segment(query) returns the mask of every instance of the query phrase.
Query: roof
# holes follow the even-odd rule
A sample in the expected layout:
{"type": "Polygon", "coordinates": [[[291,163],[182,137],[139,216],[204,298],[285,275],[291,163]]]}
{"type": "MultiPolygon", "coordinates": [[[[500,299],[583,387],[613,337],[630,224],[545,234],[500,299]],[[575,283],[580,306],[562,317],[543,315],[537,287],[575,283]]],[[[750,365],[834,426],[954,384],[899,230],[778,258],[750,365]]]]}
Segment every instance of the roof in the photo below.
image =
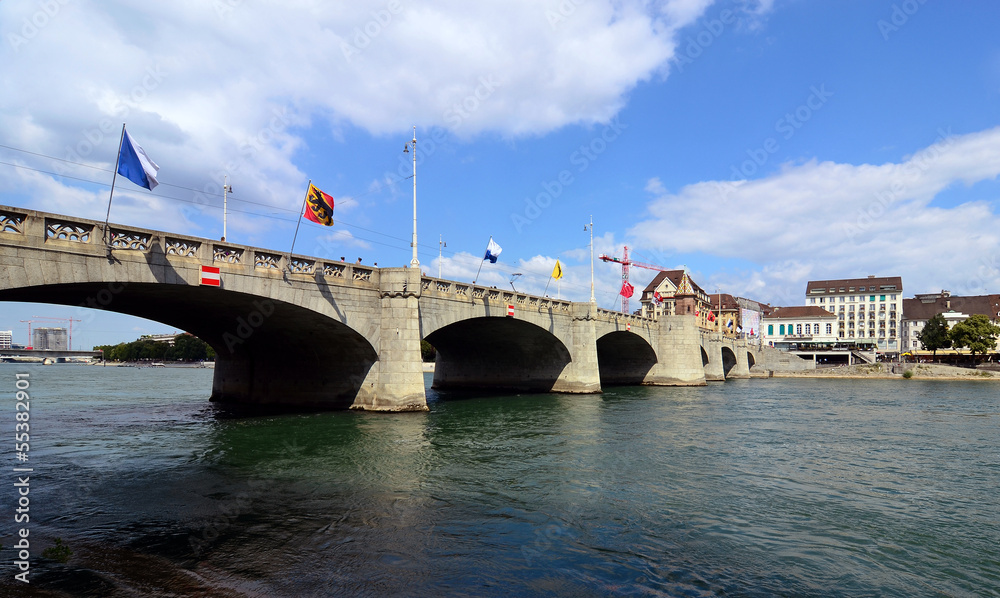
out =
{"type": "Polygon", "coordinates": [[[836,315],[818,306],[792,306],[788,307],[775,307],[772,312],[764,317],[769,319],[788,318],[826,317],[831,317],[836,318],[836,315]]]}
{"type": "Polygon", "coordinates": [[[879,291],[901,292],[903,288],[901,277],[897,276],[891,277],[881,277],[869,276],[864,278],[812,281],[807,282],[806,295],[835,294],[851,292],[863,292],[874,291],[876,286],[879,291]],[[866,291],[860,291],[860,287],[865,287],[866,291]]]}
{"type": "Polygon", "coordinates": [[[719,309],[720,303],[720,296],[721,298],[721,310],[737,310],[741,308],[735,297],[729,294],[722,293],[720,294],[709,294],[709,304],[719,309]]]}
{"type": "Polygon", "coordinates": [[[952,311],[959,312],[969,315],[983,314],[994,320],[1000,318],[1000,295],[992,295],[968,296],[937,296],[933,300],[927,296],[923,298],[903,299],[903,320],[928,320],[937,314],[952,311]]]}
{"type": "MultiPolygon", "coordinates": [[[[679,287],[680,283],[685,271],[683,270],[670,270],[668,271],[660,271],[645,288],[643,293],[651,293],[655,291],[665,279],[669,280],[675,288],[679,287]]],[[[688,278],[692,286],[696,293],[705,293],[701,288],[689,275],[688,278]]]]}

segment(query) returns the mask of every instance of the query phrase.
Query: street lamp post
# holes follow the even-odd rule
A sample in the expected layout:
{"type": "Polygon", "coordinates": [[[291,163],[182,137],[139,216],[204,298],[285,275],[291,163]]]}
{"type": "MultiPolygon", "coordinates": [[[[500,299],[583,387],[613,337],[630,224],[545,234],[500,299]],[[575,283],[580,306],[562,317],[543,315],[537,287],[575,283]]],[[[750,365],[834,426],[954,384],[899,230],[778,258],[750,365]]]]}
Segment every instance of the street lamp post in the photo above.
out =
{"type": "Polygon", "coordinates": [[[439,235],[439,273],[438,279],[442,278],[442,265],[443,247],[448,245],[443,240],[443,235],[439,235]]]}
{"type": "Polygon", "coordinates": [[[590,251],[591,273],[591,281],[590,288],[591,294],[590,299],[591,303],[596,304],[594,278],[594,262],[593,239],[593,227],[592,214],[591,216],[589,225],[584,226],[585,231],[590,230],[590,251]]]}
{"type": "Polygon", "coordinates": [[[411,245],[412,249],[412,258],[410,264],[410,268],[419,268],[419,263],[417,255],[417,209],[416,186],[416,145],[417,143],[415,135],[416,128],[414,125],[413,130],[413,138],[411,142],[404,147],[404,152],[412,151],[413,167],[413,229],[411,245]]]}

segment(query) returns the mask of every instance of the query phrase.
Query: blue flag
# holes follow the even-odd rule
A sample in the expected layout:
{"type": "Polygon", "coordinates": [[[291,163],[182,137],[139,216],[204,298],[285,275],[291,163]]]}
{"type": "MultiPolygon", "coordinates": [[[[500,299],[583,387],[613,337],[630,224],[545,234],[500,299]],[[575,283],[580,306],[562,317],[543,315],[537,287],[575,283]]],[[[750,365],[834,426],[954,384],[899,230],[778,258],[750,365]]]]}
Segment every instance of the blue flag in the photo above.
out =
{"type": "Polygon", "coordinates": [[[496,263],[498,259],[499,254],[501,253],[502,249],[491,237],[483,259],[488,260],[492,263],[496,263]]]}
{"type": "Polygon", "coordinates": [[[158,183],[156,178],[159,168],[157,164],[151,160],[142,147],[137,145],[125,129],[118,161],[117,172],[139,186],[152,190],[158,183]]]}

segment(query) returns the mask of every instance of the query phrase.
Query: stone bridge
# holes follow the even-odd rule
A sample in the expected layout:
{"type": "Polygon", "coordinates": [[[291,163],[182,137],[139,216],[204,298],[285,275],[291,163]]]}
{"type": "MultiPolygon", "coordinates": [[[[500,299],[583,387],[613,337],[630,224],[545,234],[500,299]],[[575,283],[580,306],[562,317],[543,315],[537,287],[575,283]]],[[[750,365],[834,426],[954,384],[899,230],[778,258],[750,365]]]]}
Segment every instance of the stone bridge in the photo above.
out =
{"type": "Polygon", "coordinates": [[[0,205],[0,301],[24,301],[97,308],[154,320],[197,335],[217,351],[212,401],[388,411],[427,410],[419,341],[426,338],[437,350],[434,387],[594,394],[609,385],[703,385],[708,381],[748,376],[756,355],[746,344],[699,331],[693,316],[668,316],[655,320],[601,309],[590,303],[576,303],[424,276],[413,268],[377,268],[114,224],[105,232],[102,222],[0,205]],[[219,268],[220,286],[202,285],[202,266],[219,268]]]}

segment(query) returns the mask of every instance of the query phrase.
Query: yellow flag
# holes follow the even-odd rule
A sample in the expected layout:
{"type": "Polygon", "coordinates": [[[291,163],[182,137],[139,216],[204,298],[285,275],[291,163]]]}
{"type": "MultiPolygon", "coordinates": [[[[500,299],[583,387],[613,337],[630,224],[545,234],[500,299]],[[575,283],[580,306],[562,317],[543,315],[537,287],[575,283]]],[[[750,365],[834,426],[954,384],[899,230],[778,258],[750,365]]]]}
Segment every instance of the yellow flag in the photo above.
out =
{"type": "Polygon", "coordinates": [[[557,260],[552,273],[552,278],[558,280],[563,277],[563,272],[559,260],[557,260]]]}

